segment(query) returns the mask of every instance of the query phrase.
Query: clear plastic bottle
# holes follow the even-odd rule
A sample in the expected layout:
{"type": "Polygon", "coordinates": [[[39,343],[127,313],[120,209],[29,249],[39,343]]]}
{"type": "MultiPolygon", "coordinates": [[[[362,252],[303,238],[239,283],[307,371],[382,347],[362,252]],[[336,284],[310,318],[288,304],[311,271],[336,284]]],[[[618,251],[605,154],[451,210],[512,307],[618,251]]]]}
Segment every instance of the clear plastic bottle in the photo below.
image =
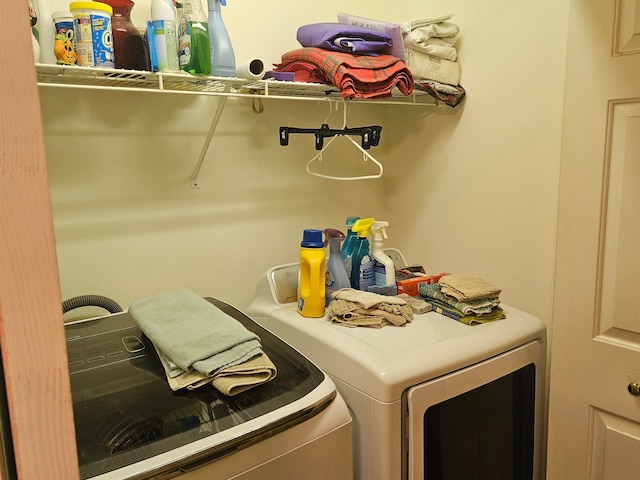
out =
{"type": "Polygon", "coordinates": [[[211,75],[210,41],[208,20],[203,8],[200,0],[183,0],[177,3],[178,9],[178,41],[179,61],[180,69],[196,75],[211,75]]]}
{"type": "Polygon", "coordinates": [[[382,287],[391,285],[395,285],[395,267],[392,259],[384,253],[383,246],[383,239],[387,238],[386,228],[390,224],[385,221],[375,221],[371,227],[372,239],[371,254],[374,260],[375,285],[382,287]]]}
{"type": "Polygon", "coordinates": [[[332,298],[332,293],[344,288],[348,288],[351,286],[350,281],[340,254],[340,245],[345,236],[340,230],[334,229],[324,229],[326,241],[329,246],[329,257],[326,263],[325,288],[325,305],[328,305],[332,298]]]}
{"type": "Polygon", "coordinates": [[[301,243],[297,300],[298,298],[297,308],[298,312],[305,317],[318,318],[324,316],[325,304],[325,275],[326,263],[324,245],[322,237],[322,230],[310,229],[306,229],[303,233],[303,239],[301,243]]]}
{"type": "Polygon", "coordinates": [[[176,25],[177,12],[172,0],[152,0],[151,7],[151,14],[153,26],[155,48],[158,71],[179,71],[177,34],[176,25]]]}
{"type": "Polygon", "coordinates": [[[226,77],[235,77],[236,68],[235,57],[231,41],[221,15],[221,5],[226,6],[226,0],[208,0],[208,18],[210,41],[211,75],[215,76],[226,77]]]}

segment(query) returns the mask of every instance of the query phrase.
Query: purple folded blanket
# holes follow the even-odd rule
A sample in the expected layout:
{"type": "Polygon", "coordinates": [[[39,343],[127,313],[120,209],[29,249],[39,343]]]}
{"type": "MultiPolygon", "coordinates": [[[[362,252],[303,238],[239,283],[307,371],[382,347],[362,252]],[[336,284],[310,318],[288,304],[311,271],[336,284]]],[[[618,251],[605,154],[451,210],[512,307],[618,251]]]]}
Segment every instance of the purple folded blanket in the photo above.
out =
{"type": "Polygon", "coordinates": [[[392,44],[390,36],[366,29],[351,25],[339,23],[315,23],[299,27],[297,34],[297,39],[303,47],[314,47],[347,53],[370,55],[376,54],[380,52],[388,51],[392,44]]]}

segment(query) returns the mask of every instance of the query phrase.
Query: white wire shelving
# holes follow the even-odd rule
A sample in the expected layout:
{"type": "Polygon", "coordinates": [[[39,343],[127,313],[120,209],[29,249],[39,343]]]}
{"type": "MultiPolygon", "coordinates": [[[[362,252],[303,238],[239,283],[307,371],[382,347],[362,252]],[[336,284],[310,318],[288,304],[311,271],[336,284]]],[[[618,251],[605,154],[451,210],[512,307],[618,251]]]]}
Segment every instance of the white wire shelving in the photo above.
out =
{"type": "MultiPolygon", "coordinates": [[[[191,186],[198,189],[198,175],[228,97],[242,97],[252,99],[254,111],[262,108],[262,99],[277,100],[342,100],[341,92],[334,85],[270,80],[250,80],[241,78],[202,76],[198,76],[177,72],[153,72],[117,69],[44,64],[36,63],[37,85],[42,88],[66,88],[155,93],[205,95],[222,97],[213,116],[210,128],[191,178],[191,186]]],[[[348,100],[352,103],[374,103],[380,105],[414,105],[428,107],[435,107],[439,106],[437,101],[425,92],[415,89],[411,95],[405,96],[395,88],[391,97],[372,100],[348,100]]]]}

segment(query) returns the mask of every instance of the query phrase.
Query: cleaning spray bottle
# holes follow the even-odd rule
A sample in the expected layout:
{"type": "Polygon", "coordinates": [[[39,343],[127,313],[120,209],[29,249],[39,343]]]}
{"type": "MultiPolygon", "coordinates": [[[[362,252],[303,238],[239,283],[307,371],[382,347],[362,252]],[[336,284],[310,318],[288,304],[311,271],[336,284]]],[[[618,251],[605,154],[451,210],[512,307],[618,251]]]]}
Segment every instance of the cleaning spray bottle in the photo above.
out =
{"type": "Polygon", "coordinates": [[[351,284],[341,257],[340,247],[340,243],[345,239],[345,235],[340,230],[334,229],[324,229],[326,242],[329,246],[329,257],[326,263],[325,290],[325,305],[328,305],[332,299],[332,293],[343,288],[349,288],[351,284]]]}
{"type": "Polygon", "coordinates": [[[385,221],[374,221],[371,227],[372,239],[372,256],[374,260],[375,285],[382,287],[390,285],[395,285],[395,267],[392,259],[383,252],[383,239],[388,238],[386,228],[390,224],[385,221]]]}
{"type": "Polygon", "coordinates": [[[303,239],[301,243],[298,281],[297,304],[297,309],[300,314],[305,317],[318,318],[324,316],[325,302],[325,272],[326,268],[325,247],[322,236],[322,230],[310,229],[305,229],[303,233],[303,239]]]}
{"type": "Polygon", "coordinates": [[[221,6],[226,6],[226,0],[208,0],[208,18],[210,42],[211,73],[213,76],[228,77],[234,77],[236,70],[235,57],[231,41],[221,15],[221,6]]]}
{"type": "Polygon", "coordinates": [[[352,288],[360,290],[367,291],[369,287],[375,285],[374,268],[374,264],[370,254],[370,250],[367,235],[375,218],[364,218],[356,221],[352,227],[357,236],[353,249],[351,277],[350,278],[352,288]]]}
{"type": "Polygon", "coordinates": [[[201,75],[211,75],[210,40],[208,18],[203,9],[201,0],[182,0],[175,3],[178,7],[178,48],[180,69],[192,74],[201,75]]]}
{"type": "Polygon", "coordinates": [[[355,216],[351,216],[346,219],[347,232],[346,237],[342,245],[341,252],[341,257],[343,261],[347,274],[350,278],[351,270],[351,262],[353,251],[353,247],[356,239],[356,235],[352,228],[353,224],[361,217],[355,216]]]}

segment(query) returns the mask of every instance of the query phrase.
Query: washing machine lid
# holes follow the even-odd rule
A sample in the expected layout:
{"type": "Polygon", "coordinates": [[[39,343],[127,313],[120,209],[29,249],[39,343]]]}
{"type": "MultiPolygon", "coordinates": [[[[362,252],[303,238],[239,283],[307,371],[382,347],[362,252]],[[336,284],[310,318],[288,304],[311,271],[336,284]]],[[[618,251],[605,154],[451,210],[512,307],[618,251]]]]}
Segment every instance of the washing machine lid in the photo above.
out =
{"type": "Polygon", "coordinates": [[[209,462],[264,439],[311,417],[323,410],[336,396],[335,385],[318,368],[301,354],[233,307],[217,299],[206,298],[260,337],[263,349],[277,367],[277,376],[269,382],[232,397],[225,396],[209,385],[193,390],[172,391],[168,385],[164,370],[151,343],[127,312],[70,323],[65,325],[80,472],[82,479],[121,479],[146,478],[183,469],[185,461],[192,464],[209,462]]]}

